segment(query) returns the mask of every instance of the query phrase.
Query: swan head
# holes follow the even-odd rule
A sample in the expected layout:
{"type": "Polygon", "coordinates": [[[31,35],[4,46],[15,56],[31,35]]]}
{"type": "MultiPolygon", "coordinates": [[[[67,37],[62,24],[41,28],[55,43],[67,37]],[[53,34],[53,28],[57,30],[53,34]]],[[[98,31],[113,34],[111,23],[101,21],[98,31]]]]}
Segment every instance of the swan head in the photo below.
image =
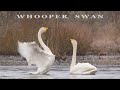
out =
{"type": "Polygon", "coordinates": [[[74,39],[70,39],[70,40],[73,45],[73,46],[77,46],[77,41],[74,39]]]}
{"type": "Polygon", "coordinates": [[[42,33],[46,32],[48,29],[47,27],[41,27],[39,31],[42,33]]]}

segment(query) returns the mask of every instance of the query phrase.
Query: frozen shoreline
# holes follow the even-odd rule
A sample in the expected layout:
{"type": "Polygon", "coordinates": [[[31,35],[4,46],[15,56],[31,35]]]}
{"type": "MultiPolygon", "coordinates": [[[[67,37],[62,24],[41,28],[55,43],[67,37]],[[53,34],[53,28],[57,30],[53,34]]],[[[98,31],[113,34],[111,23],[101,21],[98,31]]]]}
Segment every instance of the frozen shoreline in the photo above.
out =
{"type": "Polygon", "coordinates": [[[86,56],[85,55],[84,60],[82,56],[78,56],[77,59],[77,61],[82,62],[89,62],[94,65],[98,68],[96,75],[70,75],[69,70],[69,62],[67,62],[72,59],[70,58],[72,57],[68,56],[67,59],[68,61],[65,62],[61,61],[59,62],[56,60],[54,64],[51,68],[51,70],[46,74],[48,75],[31,75],[27,73],[29,72],[33,72],[37,70],[36,66],[27,66],[27,61],[23,58],[20,56],[0,55],[0,79],[120,79],[120,60],[119,56],[103,56],[97,57],[99,56],[94,56],[94,61],[91,57],[90,59],[91,56],[86,56]]]}
{"type": "MultiPolygon", "coordinates": [[[[77,56],[77,62],[82,62],[80,63],[84,62],[88,62],[94,65],[120,65],[120,56],[119,55],[113,56],[98,56],[88,55],[86,56],[77,56]]],[[[27,65],[27,61],[25,59],[18,55],[19,56],[7,55],[0,55],[0,66],[26,66],[27,65]]],[[[71,61],[71,56],[67,56],[65,61],[63,60],[57,60],[57,58],[54,64],[55,65],[70,65],[71,61]]]]}
{"type": "Polygon", "coordinates": [[[35,75],[27,74],[32,71],[33,72],[37,71],[36,70],[36,67],[34,66],[0,66],[0,79],[120,79],[120,66],[115,67],[113,66],[97,66],[98,70],[95,75],[70,75],[69,70],[69,66],[65,66],[55,65],[57,66],[52,66],[51,70],[45,75],[35,75]]]}

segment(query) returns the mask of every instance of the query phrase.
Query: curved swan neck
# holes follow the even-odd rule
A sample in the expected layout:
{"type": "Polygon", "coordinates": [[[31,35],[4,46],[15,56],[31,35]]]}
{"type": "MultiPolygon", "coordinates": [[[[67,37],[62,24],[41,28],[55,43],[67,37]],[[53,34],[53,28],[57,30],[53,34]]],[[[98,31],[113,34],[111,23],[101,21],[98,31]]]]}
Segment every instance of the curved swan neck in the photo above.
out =
{"type": "Polygon", "coordinates": [[[72,61],[70,67],[71,70],[72,68],[76,63],[76,57],[77,49],[77,45],[73,45],[73,50],[72,61]]]}
{"type": "Polygon", "coordinates": [[[51,51],[44,43],[41,37],[41,34],[44,33],[40,31],[42,30],[39,30],[38,35],[38,40],[40,44],[43,48],[46,53],[51,55],[52,54],[53,55],[51,51]]]}

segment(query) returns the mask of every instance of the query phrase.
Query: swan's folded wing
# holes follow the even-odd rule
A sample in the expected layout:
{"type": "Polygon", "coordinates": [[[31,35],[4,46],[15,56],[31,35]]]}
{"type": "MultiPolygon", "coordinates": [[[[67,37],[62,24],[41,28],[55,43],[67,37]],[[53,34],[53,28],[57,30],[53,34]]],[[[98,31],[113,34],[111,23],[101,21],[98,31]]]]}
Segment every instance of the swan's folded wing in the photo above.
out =
{"type": "Polygon", "coordinates": [[[77,63],[73,68],[72,70],[74,70],[74,72],[80,72],[89,71],[92,67],[92,65],[88,63],[77,63]]]}

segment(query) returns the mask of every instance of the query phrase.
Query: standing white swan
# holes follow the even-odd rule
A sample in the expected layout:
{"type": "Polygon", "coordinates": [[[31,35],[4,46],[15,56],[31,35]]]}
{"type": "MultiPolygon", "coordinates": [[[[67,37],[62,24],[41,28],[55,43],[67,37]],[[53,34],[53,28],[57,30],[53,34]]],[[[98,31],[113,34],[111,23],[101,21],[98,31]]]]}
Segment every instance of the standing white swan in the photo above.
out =
{"type": "Polygon", "coordinates": [[[70,67],[70,74],[88,74],[93,75],[97,72],[97,68],[89,63],[77,63],[76,65],[76,60],[77,46],[77,41],[73,39],[70,39],[71,42],[73,46],[73,52],[72,61],[70,67]]]}
{"type": "Polygon", "coordinates": [[[19,42],[18,40],[18,51],[22,57],[23,56],[28,61],[28,65],[35,64],[38,68],[36,72],[29,72],[32,74],[45,74],[49,71],[55,60],[55,56],[51,51],[44,43],[42,40],[41,35],[43,33],[49,29],[45,27],[43,27],[41,28],[40,29],[38,33],[38,39],[40,44],[43,48],[43,50],[38,46],[40,45],[37,45],[35,41],[31,42],[19,42]]]}

